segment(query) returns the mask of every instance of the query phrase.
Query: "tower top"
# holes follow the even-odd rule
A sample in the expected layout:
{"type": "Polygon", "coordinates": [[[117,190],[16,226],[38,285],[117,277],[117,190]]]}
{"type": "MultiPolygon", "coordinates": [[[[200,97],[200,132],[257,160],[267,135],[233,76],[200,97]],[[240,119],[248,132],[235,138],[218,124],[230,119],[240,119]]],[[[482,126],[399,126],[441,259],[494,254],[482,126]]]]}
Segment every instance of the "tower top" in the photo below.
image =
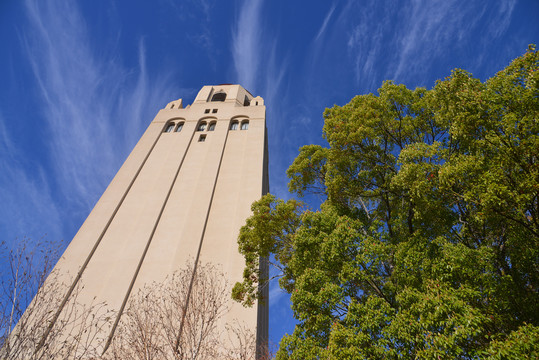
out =
{"type": "MultiPolygon", "coordinates": [[[[203,86],[201,90],[198,93],[193,103],[186,106],[186,109],[191,107],[198,108],[207,108],[209,102],[215,107],[221,104],[225,104],[228,106],[240,107],[255,106],[264,106],[264,99],[259,96],[255,97],[247,90],[240,85],[236,84],[222,84],[218,85],[211,85],[203,86]]],[[[165,109],[183,109],[183,103],[182,98],[168,103],[165,109]]]]}
{"type": "Polygon", "coordinates": [[[236,84],[223,84],[219,85],[212,85],[204,86],[199,92],[192,105],[197,104],[211,102],[216,102],[235,103],[236,106],[249,106],[264,105],[264,100],[260,97],[255,97],[248,91],[240,85],[236,84]]]}

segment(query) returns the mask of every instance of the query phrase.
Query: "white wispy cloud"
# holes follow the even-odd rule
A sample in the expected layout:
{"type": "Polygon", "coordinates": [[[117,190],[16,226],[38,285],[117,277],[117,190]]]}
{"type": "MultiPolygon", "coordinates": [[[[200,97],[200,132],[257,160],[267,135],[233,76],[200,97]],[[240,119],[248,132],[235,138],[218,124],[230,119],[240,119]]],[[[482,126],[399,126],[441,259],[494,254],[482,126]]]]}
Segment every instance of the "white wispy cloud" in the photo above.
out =
{"type": "Polygon", "coordinates": [[[326,15],[322,24],[315,38],[315,41],[318,41],[319,39],[324,33],[325,32],[329,22],[335,10],[335,5],[334,3],[326,15]]]}
{"type": "Polygon", "coordinates": [[[29,0],[25,2],[26,21],[19,31],[23,59],[27,59],[33,77],[23,84],[29,98],[26,102],[33,107],[21,112],[17,119],[0,117],[0,229],[4,240],[9,243],[26,236],[36,239],[48,234],[51,241],[69,240],[80,221],[84,218],[158,110],[181,91],[169,85],[170,74],[163,73],[160,78],[150,78],[146,69],[145,43],[139,42],[139,67],[126,68],[115,47],[97,43],[75,3],[65,0],[38,1],[29,0]],[[11,124],[15,120],[32,125],[22,128],[11,124]],[[34,93],[38,95],[38,101],[33,100],[34,93]],[[31,113],[32,120],[26,118],[31,113]]]}
{"type": "Polygon", "coordinates": [[[400,79],[404,73],[417,72],[427,63],[447,50],[452,41],[457,41],[473,28],[480,17],[473,14],[477,9],[466,6],[455,0],[446,0],[442,1],[421,1],[413,2],[407,10],[406,16],[407,20],[402,26],[396,38],[397,56],[395,70],[392,76],[393,79],[400,79]]]}
{"type": "Polygon", "coordinates": [[[29,22],[22,35],[26,52],[43,100],[43,105],[37,112],[44,119],[50,138],[48,142],[51,160],[54,164],[55,178],[65,196],[87,208],[93,204],[155,113],[155,105],[162,103],[170,89],[165,78],[150,82],[146,74],[144,47],[141,41],[139,48],[139,69],[128,69],[121,66],[117,56],[113,51],[107,56],[101,44],[96,45],[79,10],[73,2],[64,0],[42,2],[30,0],[25,3],[29,22]]]}
{"type": "Polygon", "coordinates": [[[277,53],[282,49],[279,49],[276,33],[278,29],[264,27],[262,16],[262,0],[244,1],[240,7],[237,19],[232,31],[231,48],[235,71],[238,83],[254,94],[262,95],[266,102],[273,104],[272,109],[275,110],[282,101],[275,101],[279,95],[281,99],[285,96],[282,92],[283,85],[287,72],[287,57],[277,53]]]}
{"type": "Polygon", "coordinates": [[[363,89],[370,91],[380,85],[380,60],[384,58],[384,50],[389,46],[388,41],[385,37],[386,29],[391,27],[391,18],[390,13],[395,4],[388,2],[378,2],[372,1],[363,3],[362,6],[356,9],[353,2],[349,1],[342,10],[336,22],[347,28],[341,30],[341,32],[347,34],[347,50],[351,57],[354,64],[354,71],[357,82],[362,84],[363,89]],[[379,16],[378,11],[385,15],[379,16]],[[350,15],[358,13],[356,17],[350,15]]]}
{"type": "Polygon", "coordinates": [[[163,0],[166,4],[175,14],[181,22],[195,22],[197,26],[192,26],[177,28],[179,39],[183,38],[187,38],[195,45],[204,49],[205,53],[210,61],[214,70],[216,70],[216,59],[218,52],[218,48],[215,44],[214,39],[214,34],[210,27],[212,19],[212,12],[215,2],[210,0],[184,0],[180,1],[174,0],[163,0]]]}
{"type": "Polygon", "coordinates": [[[239,83],[250,91],[254,91],[256,86],[262,48],[261,33],[261,16],[262,0],[244,1],[243,3],[232,36],[232,52],[235,69],[239,83]]]}
{"type": "MultiPolygon", "coordinates": [[[[511,0],[494,3],[462,2],[457,0],[420,0],[405,2],[388,1],[365,1],[353,11],[341,12],[339,21],[350,25],[347,32],[348,40],[348,49],[355,62],[356,79],[372,91],[385,79],[392,79],[399,82],[414,81],[420,84],[427,69],[438,61],[448,58],[448,53],[462,50],[473,41],[475,47],[480,48],[487,46],[505,33],[510,23],[516,0],[511,0]]],[[[448,66],[459,66],[458,62],[448,66]]]]}
{"type": "Polygon", "coordinates": [[[48,233],[53,237],[61,235],[60,211],[53,200],[45,172],[40,164],[22,155],[15,144],[8,136],[9,132],[5,125],[5,118],[0,114],[0,159],[0,204],[0,229],[2,229],[2,237],[0,241],[4,241],[8,244],[14,244],[17,238],[21,239],[26,236],[33,237],[41,237],[48,233]],[[32,168],[31,174],[24,169],[32,168]]]}
{"type": "Polygon", "coordinates": [[[515,6],[517,1],[515,0],[507,0],[499,2],[497,10],[495,6],[496,14],[492,18],[489,27],[490,35],[495,38],[499,37],[505,32],[509,26],[513,12],[515,6]]]}

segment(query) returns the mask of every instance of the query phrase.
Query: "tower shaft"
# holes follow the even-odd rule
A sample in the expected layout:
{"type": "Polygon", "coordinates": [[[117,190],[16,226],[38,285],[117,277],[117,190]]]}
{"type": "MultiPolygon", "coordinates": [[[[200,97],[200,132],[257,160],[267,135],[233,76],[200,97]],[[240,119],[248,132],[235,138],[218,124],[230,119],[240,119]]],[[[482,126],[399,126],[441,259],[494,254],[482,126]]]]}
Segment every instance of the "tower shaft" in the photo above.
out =
{"type": "MultiPolygon", "coordinates": [[[[231,285],[241,279],[244,265],[243,257],[238,253],[237,238],[240,228],[250,214],[250,204],[268,191],[267,154],[265,108],[262,97],[254,97],[239,85],[203,86],[192,105],[183,108],[181,99],[170,103],[157,114],[68,247],[54,272],[74,289],[79,283],[83,286],[77,295],[78,301],[87,304],[102,302],[117,312],[117,320],[104,330],[111,336],[129,298],[146,284],[162,281],[189,262],[214,264],[221,268],[231,285]]],[[[261,304],[249,309],[232,303],[230,310],[218,321],[224,332],[226,324],[239,321],[257,333],[257,343],[261,345],[267,338],[267,307],[261,304]]]]}

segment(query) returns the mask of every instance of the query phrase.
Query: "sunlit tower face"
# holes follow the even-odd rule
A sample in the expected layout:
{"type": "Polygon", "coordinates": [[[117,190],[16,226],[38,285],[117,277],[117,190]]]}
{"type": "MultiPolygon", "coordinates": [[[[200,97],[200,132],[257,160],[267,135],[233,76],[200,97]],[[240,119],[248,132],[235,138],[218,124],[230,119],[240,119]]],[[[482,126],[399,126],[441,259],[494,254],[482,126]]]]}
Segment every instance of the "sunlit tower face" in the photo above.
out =
{"type": "MultiPolygon", "coordinates": [[[[251,212],[250,205],[268,191],[267,148],[264,100],[260,97],[254,97],[240,85],[203,86],[192,104],[184,108],[181,99],[171,102],[157,114],[72,241],[55,269],[67,284],[84,284],[77,301],[88,304],[103,301],[120,316],[130,296],[146,284],[161,281],[191,260],[198,264],[209,263],[216,265],[226,274],[230,287],[242,278],[244,260],[238,252],[237,241],[239,230],[251,212]]],[[[267,339],[267,307],[262,305],[247,308],[230,303],[231,309],[219,322],[224,331],[226,324],[239,321],[257,334],[257,342],[261,344],[267,339]]],[[[105,330],[109,339],[115,330],[115,323],[105,330]]],[[[122,119],[128,127],[130,119],[122,119]]]]}

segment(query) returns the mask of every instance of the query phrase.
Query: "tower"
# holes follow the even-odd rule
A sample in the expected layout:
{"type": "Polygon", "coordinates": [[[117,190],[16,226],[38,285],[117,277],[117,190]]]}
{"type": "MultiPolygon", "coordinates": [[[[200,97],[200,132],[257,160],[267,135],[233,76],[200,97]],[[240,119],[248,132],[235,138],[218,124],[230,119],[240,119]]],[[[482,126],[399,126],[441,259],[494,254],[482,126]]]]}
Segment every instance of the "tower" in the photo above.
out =
{"type": "MultiPolygon", "coordinates": [[[[264,100],[260,97],[254,97],[240,85],[225,84],[217,86],[203,86],[192,104],[184,108],[181,99],[171,102],[157,114],[68,247],[54,270],[70,285],[70,292],[80,283],[84,286],[78,295],[78,301],[85,303],[103,301],[118,314],[113,324],[105,330],[112,334],[126,304],[135,291],[150,282],[160,282],[189,260],[219,265],[231,283],[241,279],[244,261],[237,249],[237,238],[240,228],[250,214],[250,204],[268,191],[268,162],[264,100]]],[[[222,319],[220,327],[231,321],[240,320],[256,333],[258,347],[267,339],[267,305],[259,304],[249,309],[237,304],[232,304],[231,310],[222,319]]]]}

